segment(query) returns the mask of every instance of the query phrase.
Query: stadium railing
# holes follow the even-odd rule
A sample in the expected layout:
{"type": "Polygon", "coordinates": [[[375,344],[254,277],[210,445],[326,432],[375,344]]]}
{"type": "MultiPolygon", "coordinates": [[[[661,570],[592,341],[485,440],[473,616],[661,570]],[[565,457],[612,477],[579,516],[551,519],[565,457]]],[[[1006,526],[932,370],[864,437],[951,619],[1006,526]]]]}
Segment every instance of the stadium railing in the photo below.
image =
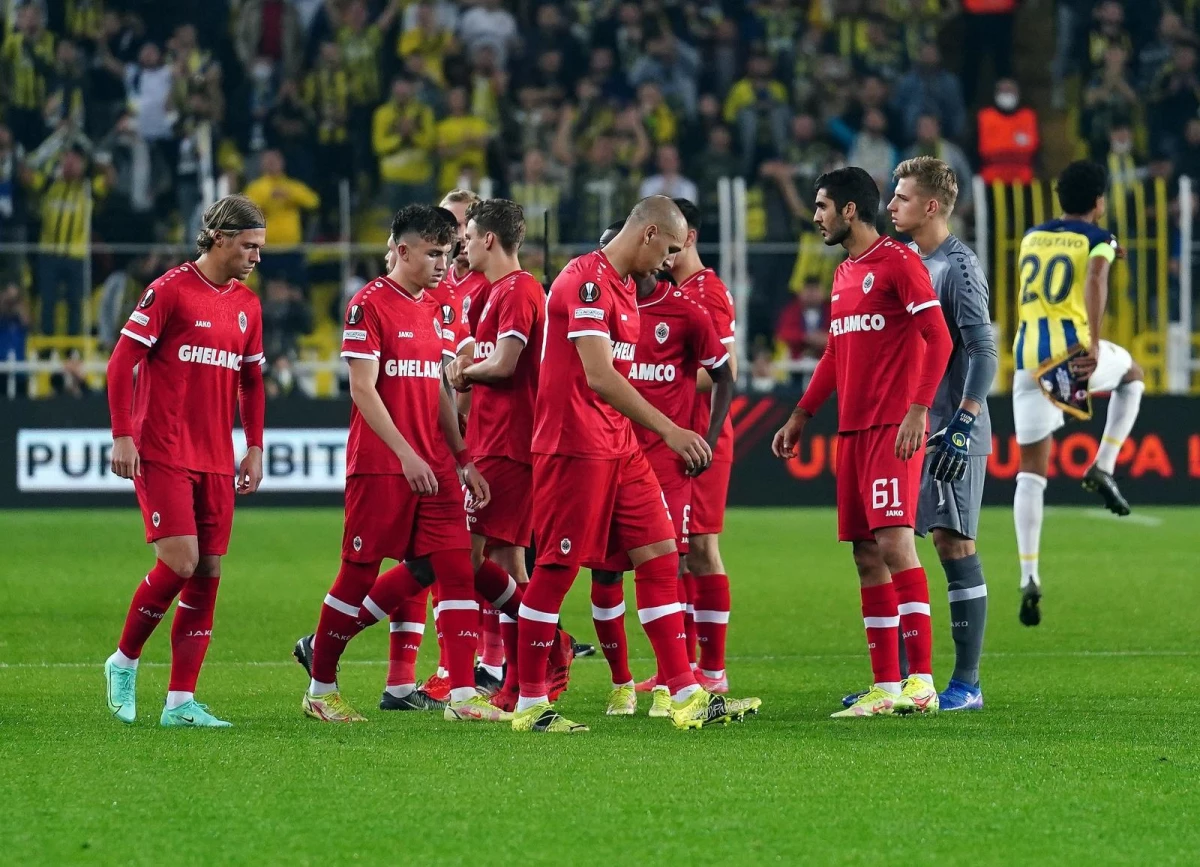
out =
{"type": "MultiPolygon", "coordinates": [[[[1147,390],[1152,393],[1200,394],[1200,340],[1193,332],[1192,291],[1193,220],[1194,195],[1191,180],[1184,176],[1174,190],[1164,178],[1149,178],[1111,184],[1104,225],[1116,236],[1126,254],[1113,265],[1103,336],[1129,349],[1146,372],[1147,390]],[[1178,219],[1172,217],[1173,207],[1178,207],[1178,219]]],[[[976,250],[990,282],[993,319],[997,330],[1000,361],[997,386],[1007,391],[1014,367],[1012,344],[1017,325],[1018,259],[1022,236],[1028,229],[1061,213],[1051,181],[1022,184],[985,183],[978,177],[974,179],[976,250]]]]}

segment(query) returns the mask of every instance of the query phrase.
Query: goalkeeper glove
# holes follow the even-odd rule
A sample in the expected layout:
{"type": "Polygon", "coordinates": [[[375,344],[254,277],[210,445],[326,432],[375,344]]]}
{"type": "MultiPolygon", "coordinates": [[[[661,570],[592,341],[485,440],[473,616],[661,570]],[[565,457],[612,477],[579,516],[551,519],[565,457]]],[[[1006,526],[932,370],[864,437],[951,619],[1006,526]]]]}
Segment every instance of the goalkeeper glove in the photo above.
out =
{"type": "Polygon", "coordinates": [[[932,451],[932,460],[930,466],[930,475],[936,480],[942,482],[951,482],[963,479],[967,468],[968,448],[971,432],[976,416],[966,410],[958,409],[950,423],[927,440],[926,447],[932,451]]]}

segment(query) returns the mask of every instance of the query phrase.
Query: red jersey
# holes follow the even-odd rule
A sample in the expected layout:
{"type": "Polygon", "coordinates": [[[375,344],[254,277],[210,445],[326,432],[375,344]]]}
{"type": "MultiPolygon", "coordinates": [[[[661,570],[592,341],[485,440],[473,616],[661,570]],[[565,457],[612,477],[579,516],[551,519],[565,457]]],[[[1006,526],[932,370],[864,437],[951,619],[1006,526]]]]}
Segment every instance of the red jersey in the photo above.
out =
{"type": "Polygon", "coordinates": [[[524,345],[512,377],[500,382],[472,384],[473,398],[467,425],[467,442],[474,456],[502,456],[525,464],[532,463],[530,448],[533,436],[533,421],[545,321],[545,296],[540,282],[526,271],[518,271],[501,278],[490,287],[486,303],[481,309],[475,339],[474,358],[477,363],[492,355],[501,338],[518,338],[524,345]]]}
{"type": "Polygon", "coordinates": [[[490,289],[490,283],[482,272],[469,271],[461,277],[457,276],[453,264],[441,283],[452,288],[458,296],[467,334],[474,335],[483,308],[486,303],[490,289]]]}
{"type": "MultiPolygon", "coordinates": [[[[942,321],[939,303],[927,270],[919,255],[900,243],[883,236],[859,257],[846,259],[835,271],[831,300],[830,337],[820,365],[835,364],[840,432],[863,430],[879,425],[899,425],[918,396],[927,341],[921,333],[921,311],[933,310],[942,321]]],[[[824,397],[811,383],[800,406],[813,414],[824,397]]],[[[936,373],[935,381],[944,372],[944,368],[936,373]]]]}
{"type": "MultiPolygon", "coordinates": [[[[132,435],[142,459],[198,472],[235,475],[232,435],[242,364],[264,364],[260,301],[248,287],[235,279],[224,285],[213,284],[190,262],[168,271],[148,286],[120,333],[149,347],[149,352],[139,366],[133,397],[132,435]]],[[[125,428],[117,418],[113,420],[114,430],[125,428]]]]}
{"type": "Polygon", "coordinates": [[[533,453],[604,459],[608,460],[632,454],[638,448],[631,421],[609,406],[590,388],[573,340],[583,336],[598,336],[610,339],[615,371],[628,378],[639,334],[639,317],[634,290],[622,280],[601,250],[573,259],[554,281],[548,299],[539,384],[534,417],[533,453]]]}
{"type": "MultiPolygon", "coordinates": [[[[641,325],[635,360],[630,369],[629,378],[645,399],[677,425],[689,429],[698,420],[695,409],[697,401],[696,381],[698,368],[712,369],[728,362],[728,351],[718,336],[710,315],[691,294],[668,281],[661,281],[647,298],[637,300],[641,325]]],[[[660,478],[669,478],[671,472],[683,472],[683,461],[655,433],[636,425],[635,432],[640,445],[660,478]]],[[[706,414],[700,431],[707,432],[708,418],[706,414]]]]}
{"type": "MultiPolygon", "coordinates": [[[[454,461],[439,427],[439,405],[442,386],[443,325],[439,303],[426,291],[415,298],[387,277],[381,277],[367,284],[352,298],[346,314],[341,353],[342,358],[376,360],[380,364],[376,388],[396,427],[418,456],[425,460],[440,478],[454,474],[454,461]]],[[[362,417],[356,406],[352,406],[347,449],[347,475],[403,475],[402,463],[362,417]]]]}
{"type": "MultiPolygon", "coordinates": [[[[727,351],[733,351],[735,342],[736,314],[732,295],[721,279],[712,268],[705,268],[683,281],[680,288],[691,293],[694,298],[707,309],[721,343],[727,347],[727,351]]],[[[734,440],[732,419],[727,415],[713,457],[714,462],[733,462],[734,440]]],[[[696,403],[695,418],[692,426],[696,431],[707,432],[711,405],[709,393],[699,393],[696,403]]]]}
{"type": "Polygon", "coordinates": [[[445,278],[436,287],[427,291],[428,296],[440,306],[440,316],[442,325],[443,355],[453,358],[458,354],[459,349],[468,344],[472,338],[462,311],[462,300],[455,289],[450,286],[445,278]]]}

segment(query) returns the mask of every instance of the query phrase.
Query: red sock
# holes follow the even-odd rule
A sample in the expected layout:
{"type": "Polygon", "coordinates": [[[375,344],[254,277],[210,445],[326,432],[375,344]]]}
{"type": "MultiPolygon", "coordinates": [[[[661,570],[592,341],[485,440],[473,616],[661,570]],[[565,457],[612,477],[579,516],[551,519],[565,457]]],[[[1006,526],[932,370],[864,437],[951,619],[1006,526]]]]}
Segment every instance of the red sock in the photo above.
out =
{"type": "Polygon", "coordinates": [[[475,688],[474,668],[475,652],[479,636],[479,605],[476,598],[469,550],[438,551],[429,557],[439,591],[439,629],[443,640],[451,689],[475,688]]]}
{"type": "Polygon", "coordinates": [[[145,643],[158,625],[187,580],[180,577],[159,559],[153,568],[138,585],[132,599],[118,646],[122,654],[132,659],[139,658],[145,643]]]}
{"type": "Polygon", "coordinates": [[[168,691],[194,693],[200,669],[211,640],[214,612],[220,576],[204,577],[194,576],[187,580],[180,594],[172,626],[171,641],[172,651],[168,691]]]}
{"type": "MultiPolygon", "coordinates": [[[[360,618],[368,625],[376,620],[387,618],[394,620],[392,615],[408,603],[417,599],[426,600],[429,589],[421,584],[409,568],[404,563],[400,563],[380,575],[375,581],[367,597],[363,601],[360,618]]],[[[424,615],[412,619],[424,622],[424,615]]]]}
{"type": "Polygon", "coordinates": [[[673,552],[650,560],[635,569],[635,589],[639,618],[653,648],[663,680],[658,683],[666,686],[673,694],[686,687],[695,685],[696,681],[687,657],[686,642],[682,606],[679,602],[678,555],[673,552]]]}
{"type": "Polygon", "coordinates": [[[899,622],[910,674],[932,675],[932,632],[927,577],[924,568],[919,566],[893,575],[892,579],[898,604],[899,622]]]}
{"type": "Polygon", "coordinates": [[[629,667],[627,642],[624,619],[626,609],[622,583],[606,584],[592,581],[591,597],[593,621],[602,651],[610,666],[613,685],[626,684],[633,680],[629,667]]]}
{"type": "Polygon", "coordinates": [[[438,645],[439,653],[437,667],[437,672],[441,672],[447,670],[447,658],[440,618],[440,612],[439,608],[440,598],[440,592],[436,582],[430,587],[433,606],[433,614],[435,629],[435,634],[438,645]]]}
{"type": "Polygon", "coordinates": [[[359,629],[358,616],[362,602],[374,585],[380,563],[365,564],[344,561],[333,585],[324,600],[313,642],[312,679],[322,683],[336,683],[337,665],[347,643],[359,629]]]}
{"type": "Polygon", "coordinates": [[[723,573],[695,577],[695,593],[694,597],[696,629],[700,645],[700,669],[710,677],[719,677],[725,668],[726,635],[730,612],[730,588],[728,576],[723,573]]]}
{"type": "Polygon", "coordinates": [[[486,558],[475,573],[474,586],[481,597],[488,602],[490,606],[506,614],[515,619],[518,615],[523,595],[522,587],[501,566],[486,558]]]}
{"type": "Polygon", "coordinates": [[[519,677],[519,639],[517,619],[501,613],[498,620],[506,658],[505,676],[503,688],[508,691],[518,691],[520,682],[519,677]]]}
{"type": "Polygon", "coordinates": [[[480,657],[480,663],[492,667],[498,668],[503,666],[505,661],[505,650],[499,627],[499,611],[488,604],[486,608],[481,608],[481,635],[483,651],[480,657]]]}
{"type": "Polygon", "coordinates": [[[697,641],[697,630],[694,613],[695,591],[695,580],[691,573],[685,571],[680,577],[678,582],[679,588],[679,600],[683,608],[687,655],[689,663],[694,667],[697,661],[696,647],[697,641]]]}
{"type": "Polygon", "coordinates": [[[900,679],[898,656],[898,630],[899,622],[897,598],[894,583],[861,588],[862,609],[874,680],[877,683],[899,683],[900,679]]]}
{"type": "Polygon", "coordinates": [[[547,665],[557,631],[557,626],[563,600],[579,570],[577,566],[537,565],[525,589],[518,619],[518,656],[521,698],[538,698],[548,695],[546,683],[547,665]]]}
{"type": "Polygon", "coordinates": [[[410,598],[394,609],[390,617],[388,686],[416,684],[416,663],[425,628],[429,588],[423,588],[416,596],[410,598]]]}

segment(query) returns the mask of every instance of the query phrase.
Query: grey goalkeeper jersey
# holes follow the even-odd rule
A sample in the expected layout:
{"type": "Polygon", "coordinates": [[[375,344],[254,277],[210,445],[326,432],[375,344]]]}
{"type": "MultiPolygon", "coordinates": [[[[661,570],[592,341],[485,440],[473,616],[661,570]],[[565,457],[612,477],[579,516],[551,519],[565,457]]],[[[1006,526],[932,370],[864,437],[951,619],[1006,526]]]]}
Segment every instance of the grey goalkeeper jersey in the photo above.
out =
{"type": "Polygon", "coordinates": [[[954,235],[950,235],[937,249],[927,256],[922,254],[914,242],[909,245],[924,261],[941,304],[953,343],[952,355],[929,412],[930,431],[939,431],[950,422],[965,393],[983,405],[973,426],[968,454],[986,455],[991,453],[991,427],[986,398],[996,372],[997,355],[988,308],[989,287],[975,254],[954,235]],[[968,382],[968,368],[972,366],[972,355],[975,362],[968,382]]]}

